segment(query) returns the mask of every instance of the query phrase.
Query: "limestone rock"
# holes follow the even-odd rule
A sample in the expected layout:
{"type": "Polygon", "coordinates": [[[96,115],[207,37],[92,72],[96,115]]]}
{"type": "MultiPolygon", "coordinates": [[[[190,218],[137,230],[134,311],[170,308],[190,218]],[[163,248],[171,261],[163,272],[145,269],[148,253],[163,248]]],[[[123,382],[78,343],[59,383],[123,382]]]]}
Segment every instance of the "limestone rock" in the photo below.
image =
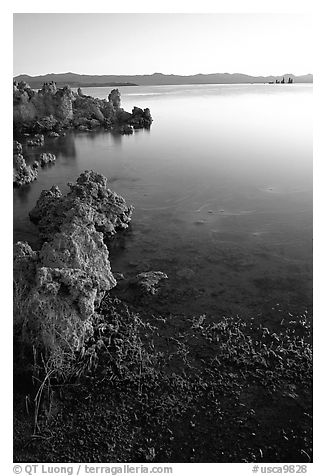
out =
{"type": "Polygon", "coordinates": [[[15,130],[25,130],[29,128],[41,132],[45,132],[54,126],[54,121],[58,121],[63,125],[68,125],[73,117],[72,103],[74,99],[74,95],[68,86],[57,90],[55,82],[45,83],[42,88],[37,92],[31,89],[27,83],[23,82],[18,83],[14,82],[13,91],[13,117],[15,130]],[[43,119],[47,116],[47,120],[43,119]]]}
{"type": "Polygon", "coordinates": [[[42,118],[35,122],[33,128],[35,132],[49,132],[53,130],[56,126],[58,122],[53,115],[49,115],[49,116],[42,117],[42,118]]]}
{"type": "Polygon", "coordinates": [[[165,273],[158,271],[150,271],[148,272],[144,272],[137,275],[129,281],[129,285],[135,287],[139,290],[141,294],[150,294],[155,295],[158,291],[157,287],[159,282],[163,279],[167,279],[169,277],[165,273]]]}
{"type": "Polygon", "coordinates": [[[14,245],[13,254],[13,265],[14,281],[19,282],[24,281],[25,290],[29,290],[34,284],[35,280],[35,276],[36,264],[38,256],[37,252],[33,250],[28,243],[24,242],[18,242],[14,245]]]}
{"type": "Polygon", "coordinates": [[[134,107],[132,111],[132,117],[130,121],[134,128],[138,129],[141,128],[149,128],[152,122],[152,119],[149,108],[142,109],[138,107],[134,107]]]}
{"type": "Polygon", "coordinates": [[[14,154],[13,159],[13,167],[18,170],[18,169],[22,167],[26,167],[26,163],[22,154],[14,154]]]}
{"type": "Polygon", "coordinates": [[[121,96],[118,89],[113,89],[108,96],[108,100],[95,98],[85,95],[79,87],[76,94],[67,86],[58,89],[54,82],[45,83],[39,91],[32,90],[26,82],[13,83],[13,100],[14,106],[13,110],[14,130],[19,132],[48,133],[52,131],[57,131],[64,127],[74,127],[79,130],[93,129],[102,126],[108,129],[112,126],[116,126],[119,133],[132,133],[132,128],[149,128],[152,121],[149,109],[134,108],[132,114],[121,108],[121,96]]]}
{"type": "Polygon", "coordinates": [[[69,184],[70,190],[66,197],[74,202],[79,200],[93,209],[94,213],[94,225],[97,230],[103,232],[105,236],[109,237],[115,234],[117,230],[127,228],[130,223],[133,207],[126,204],[125,200],[121,196],[107,188],[107,178],[93,171],[84,171],[78,178],[75,184],[69,184]]]}
{"type": "Polygon", "coordinates": [[[129,135],[133,134],[133,127],[128,124],[122,124],[124,125],[119,125],[114,127],[113,130],[115,132],[124,135],[129,135]]]}
{"type": "MultiPolygon", "coordinates": [[[[67,214],[67,219],[58,233],[54,234],[51,239],[43,244],[39,252],[34,252],[27,243],[16,243],[14,254],[14,273],[16,285],[20,298],[16,299],[17,303],[22,302],[21,311],[15,313],[15,326],[21,326],[24,337],[29,343],[42,348],[48,357],[56,359],[56,365],[64,365],[70,352],[82,349],[85,340],[92,334],[92,320],[104,294],[116,285],[116,281],[111,271],[108,249],[103,241],[103,234],[96,231],[91,222],[93,216],[86,214],[82,204],[74,210],[70,210],[67,214]]],[[[56,193],[54,189],[52,196],[56,193]]]]}
{"type": "Polygon", "coordinates": [[[26,164],[26,162],[22,154],[22,145],[18,142],[14,140],[13,147],[13,182],[15,186],[21,186],[29,183],[36,179],[38,174],[37,168],[26,164]]]}
{"type": "Polygon", "coordinates": [[[18,128],[26,123],[31,123],[36,118],[37,114],[36,108],[32,100],[34,96],[34,92],[27,83],[23,82],[14,82],[13,87],[13,115],[14,127],[18,128]]]}
{"type": "Polygon", "coordinates": [[[110,238],[120,229],[124,229],[128,227],[133,209],[133,207],[128,206],[123,198],[114,192],[107,188],[107,180],[103,175],[90,171],[85,171],[78,178],[75,184],[69,184],[70,190],[65,197],[62,195],[58,187],[53,187],[48,191],[43,191],[35,207],[30,213],[31,220],[38,225],[41,238],[46,241],[50,239],[55,232],[59,231],[63,223],[69,222],[77,217],[85,222],[94,224],[96,230],[104,233],[105,238],[110,238]]]}
{"type": "Polygon", "coordinates": [[[114,107],[112,103],[107,101],[103,101],[102,104],[101,110],[105,119],[105,121],[109,123],[110,124],[114,123],[115,119],[115,111],[114,107]]]}
{"type": "Polygon", "coordinates": [[[101,122],[99,120],[95,119],[91,119],[89,122],[89,126],[91,129],[95,129],[100,127],[101,126],[101,122]]]}
{"type": "Polygon", "coordinates": [[[52,237],[54,233],[58,232],[63,221],[62,212],[63,214],[63,206],[60,207],[62,196],[60,189],[56,186],[52,186],[50,190],[43,190],[34,208],[30,211],[29,216],[32,222],[39,225],[39,230],[41,238],[45,241],[47,239],[52,237]]]}
{"type": "MultiPolygon", "coordinates": [[[[95,230],[93,226],[86,227],[82,224],[70,223],[62,227],[62,231],[54,236],[53,240],[45,243],[39,253],[39,263],[34,294],[37,293],[37,300],[42,302],[43,313],[47,316],[51,315],[51,309],[55,308],[57,320],[65,320],[67,313],[72,318],[84,321],[90,319],[94,316],[96,304],[99,304],[105,291],[109,291],[117,284],[111,271],[108,251],[103,241],[103,235],[95,230]]],[[[69,334],[64,337],[69,340],[69,334]]]]}
{"type": "Polygon", "coordinates": [[[68,125],[73,118],[73,105],[74,95],[72,91],[69,86],[65,86],[57,91],[54,97],[54,103],[55,117],[64,125],[68,125]]]}
{"type": "Polygon", "coordinates": [[[16,164],[13,171],[13,182],[15,186],[20,186],[28,184],[36,179],[38,174],[37,172],[37,168],[27,165],[22,155],[17,155],[15,160],[16,164]]]}
{"type": "Polygon", "coordinates": [[[78,96],[82,97],[86,97],[85,96],[83,93],[81,88],[79,87],[78,86],[77,92],[78,96]]]}
{"type": "Polygon", "coordinates": [[[115,112],[115,119],[118,125],[121,124],[129,125],[130,126],[129,122],[130,122],[132,118],[132,114],[131,114],[123,109],[121,108],[115,112]]]}
{"type": "Polygon", "coordinates": [[[39,157],[39,162],[42,167],[43,167],[47,164],[53,163],[56,161],[56,157],[55,154],[49,153],[41,153],[39,157]]]}
{"type": "Polygon", "coordinates": [[[75,127],[82,125],[92,126],[88,121],[95,120],[99,121],[99,126],[104,119],[103,111],[102,113],[101,109],[102,101],[98,99],[83,95],[81,97],[80,93],[76,98],[73,104],[73,123],[75,127]]]}
{"type": "Polygon", "coordinates": [[[89,126],[88,128],[86,125],[79,125],[78,127],[78,131],[83,132],[90,132],[89,126]]]}
{"type": "Polygon", "coordinates": [[[118,89],[113,89],[110,93],[108,97],[108,100],[112,105],[115,110],[119,109],[121,105],[121,98],[120,93],[118,89]]]}
{"type": "Polygon", "coordinates": [[[28,139],[27,141],[27,145],[30,146],[43,146],[44,144],[44,135],[42,134],[36,134],[32,139],[28,139]]]}
{"type": "Polygon", "coordinates": [[[22,154],[23,152],[22,144],[17,141],[13,141],[13,152],[14,156],[16,154],[22,154]]]}
{"type": "MultiPolygon", "coordinates": [[[[64,372],[73,361],[75,351],[81,351],[87,338],[93,334],[93,323],[96,311],[106,293],[116,286],[117,282],[111,270],[108,249],[103,240],[104,236],[100,230],[104,231],[106,236],[110,236],[120,228],[128,227],[133,207],[128,207],[124,199],[107,188],[107,180],[103,175],[90,171],[85,171],[78,178],[75,184],[69,184],[70,190],[65,196],[56,186],[42,192],[36,206],[30,216],[38,225],[43,242],[39,251],[34,251],[27,243],[19,242],[14,247],[15,306],[14,313],[15,335],[20,337],[23,343],[40,350],[48,362],[52,362],[54,370],[64,372]]],[[[163,273],[152,272],[138,275],[133,284],[138,292],[155,294],[157,283],[167,276],[163,273]]],[[[15,150],[20,150],[19,144],[14,144],[15,150]]]]}
{"type": "Polygon", "coordinates": [[[57,93],[57,89],[56,84],[54,81],[49,81],[51,82],[45,82],[42,87],[41,92],[44,94],[49,94],[54,95],[57,93]]]}
{"type": "Polygon", "coordinates": [[[109,259],[109,253],[107,248],[103,241],[103,234],[96,231],[94,226],[87,223],[85,225],[82,220],[76,220],[63,226],[60,233],[56,234],[51,241],[45,242],[40,252],[40,258],[42,265],[52,268],[65,268],[80,269],[86,272],[88,277],[92,277],[98,293],[109,290],[117,284],[111,271],[109,259]]]}

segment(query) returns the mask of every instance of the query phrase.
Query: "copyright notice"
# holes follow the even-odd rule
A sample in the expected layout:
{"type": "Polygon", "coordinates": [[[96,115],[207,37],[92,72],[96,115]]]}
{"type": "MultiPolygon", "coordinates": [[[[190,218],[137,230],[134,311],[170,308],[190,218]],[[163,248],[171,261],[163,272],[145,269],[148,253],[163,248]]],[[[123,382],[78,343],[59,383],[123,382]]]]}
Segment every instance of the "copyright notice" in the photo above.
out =
{"type": "Polygon", "coordinates": [[[70,466],[56,465],[30,464],[21,465],[15,464],[13,467],[13,474],[26,474],[30,476],[40,474],[50,475],[55,474],[77,475],[90,474],[110,474],[113,476],[120,474],[173,474],[173,468],[166,466],[158,466],[132,465],[126,464],[119,466],[95,466],[87,464],[70,466]]]}

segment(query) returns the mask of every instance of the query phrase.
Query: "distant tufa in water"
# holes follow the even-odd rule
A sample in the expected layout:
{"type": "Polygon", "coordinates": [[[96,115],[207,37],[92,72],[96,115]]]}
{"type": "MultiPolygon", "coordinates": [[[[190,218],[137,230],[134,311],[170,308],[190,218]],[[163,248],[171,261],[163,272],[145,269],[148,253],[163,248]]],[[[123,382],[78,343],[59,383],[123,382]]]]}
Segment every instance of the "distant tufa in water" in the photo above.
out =
{"type": "MultiPolygon", "coordinates": [[[[275,80],[275,84],[285,84],[286,82],[285,77],[283,77],[281,81],[277,79],[275,80]]],[[[292,84],[294,82],[293,78],[289,77],[288,78],[287,84],[292,84]]],[[[268,83],[270,84],[274,84],[274,82],[272,81],[270,82],[268,83]]]]}

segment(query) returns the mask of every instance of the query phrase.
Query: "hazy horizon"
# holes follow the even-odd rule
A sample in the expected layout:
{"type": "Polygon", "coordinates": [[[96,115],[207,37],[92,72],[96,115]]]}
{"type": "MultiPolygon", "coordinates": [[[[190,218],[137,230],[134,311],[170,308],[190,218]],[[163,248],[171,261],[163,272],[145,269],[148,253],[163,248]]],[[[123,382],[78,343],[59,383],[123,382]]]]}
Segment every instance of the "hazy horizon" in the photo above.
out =
{"type": "Polygon", "coordinates": [[[32,76],[70,72],[88,75],[150,75],[155,73],[181,75],[185,76],[197,74],[234,73],[256,76],[277,76],[285,74],[304,75],[312,72],[311,45],[311,20],[309,16],[296,14],[152,14],[148,13],[96,14],[17,13],[13,15],[14,31],[14,60],[13,75],[26,74],[32,76]]]}
{"type": "Polygon", "coordinates": [[[138,73],[130,74],[108,73],[99,74],[85,73],[77,73],[73,71],[65,71],[55,72],[51,71],[43,74],[34,74],[20,73],[13,76],[19,76],[24,75],[32,77],[45,76],[53,74],[58,75],[72,74],[76,75],[85,76],[151,76],[157,74],[162,74],[166,76],[172,75],[177,76],[190,76],[203,75],[226,74],[235,75],[237,74],[242,75],[242,74],[254,77],[282,76],[292,74],[296,76],[303,76],[308,75],[313,73],[310,72],[296,74],[290,71],[285,72],[278,74],[271,73],[267,74],[257,74],[253,75],[245,73],[239,71],[233,72],[226,72],[228,71],[218,72],[202,73],[200,72],[187,75],[172,73],[164,73],[157,71],[150,73],[144,73],[140,74],[138,73]]]}

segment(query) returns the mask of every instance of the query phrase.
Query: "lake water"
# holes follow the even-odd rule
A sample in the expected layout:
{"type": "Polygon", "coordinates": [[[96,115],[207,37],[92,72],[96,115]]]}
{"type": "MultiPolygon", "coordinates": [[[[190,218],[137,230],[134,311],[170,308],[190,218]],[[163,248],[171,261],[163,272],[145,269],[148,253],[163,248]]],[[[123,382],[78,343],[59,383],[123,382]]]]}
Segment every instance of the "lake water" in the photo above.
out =
{"type": "MultiPolygon", "coordinates": [[[[169,275],[169,286],[175,290],[170,310],[230,314],[271,316],[281,308],[293,312],[311,311],[312,302],[312,85],[209,85],[121,87],[122,105],[129,112],[134,105],[150,108],[154,121],[150,130],[138,130],[131,136],[118,136],[107,132],[71,133],[56,139],[47,139],[43,149],[27,148],[31,160],[44,149],[58,155],[56,165],[40,170],[38,180],[28,186],[14,190],[14,239],[35,243],[36,229],[28,220],[28,213],[34,206],[41,191],[57,184],[63,192],[67,190],[66,182],[75,180],[82,171],[92,168],[108,177],[110,187],[135,206],[131,230],[111,246],[111,258],[113,271],[131,275],[143,270],[161,270],[169,275]]],[[[102,98],[107,97],[110,88],[84,88],[83,93],[102,98]]]]}

